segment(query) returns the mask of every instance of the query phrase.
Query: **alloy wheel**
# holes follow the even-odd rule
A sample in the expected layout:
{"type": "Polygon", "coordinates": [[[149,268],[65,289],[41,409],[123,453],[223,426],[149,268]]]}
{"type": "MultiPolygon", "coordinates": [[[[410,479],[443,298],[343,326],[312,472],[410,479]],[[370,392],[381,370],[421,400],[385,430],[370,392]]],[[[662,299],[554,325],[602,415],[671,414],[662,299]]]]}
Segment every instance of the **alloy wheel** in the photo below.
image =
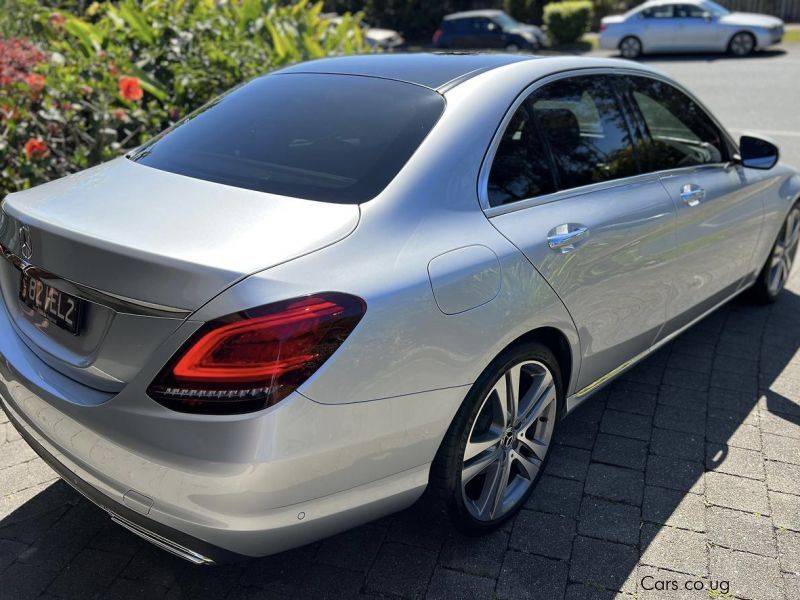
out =
{"type": "Polygon", "coordinates": [[[770,261],[767,283],[769,293],[773,296],[777,295],[783,288],[789,276],[797,252],[800,239],[800,208],[796,207],[790,211],[778,240],[775,245],[770,261]]]}
{"type": "Polygon", "coordinates": [[[525,495],[533,484],[549,449],[557,414],[557,392],[553,375],[546,365],[539,361],[530,360],[518,363],[505,371],[483,401],[469,435],[464,452],[461,479],[462,496],[468,512],[479,521],[493,521],[509,513],[525,495]]]}
{"type": "Polygon", "coordinates": [[[754,47],[754,41],[752,35],[742,32],[737,34],[731,39],[730,46],[731,53],[737,56],[744,56],[750,54],[754,47]]]}
{"type": "Polygon", "coordinates": [[[620,45],[620,51],[622,56],[629,59],[638,57],[641,53],[641,43],[636,38],[628,37],[623,40],[620,45]]]}

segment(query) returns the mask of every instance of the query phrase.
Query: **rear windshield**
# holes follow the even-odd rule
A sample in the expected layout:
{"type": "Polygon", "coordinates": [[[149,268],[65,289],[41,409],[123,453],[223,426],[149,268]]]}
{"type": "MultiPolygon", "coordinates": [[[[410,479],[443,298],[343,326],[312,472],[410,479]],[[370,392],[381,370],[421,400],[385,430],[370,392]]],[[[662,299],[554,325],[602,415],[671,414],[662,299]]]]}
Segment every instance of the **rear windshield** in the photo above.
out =
{"type": "Polygon", "coordinates": [[[129,155],[130,160],[165,171],[233,186],[288,196],[338,203],[362,203],[378,195],[401,169],[437,121],[444,109],[444,99],[436,92],[416,85],[370,77],[318,74],[276,74],[258,78],[220,97],[129,155]]]}

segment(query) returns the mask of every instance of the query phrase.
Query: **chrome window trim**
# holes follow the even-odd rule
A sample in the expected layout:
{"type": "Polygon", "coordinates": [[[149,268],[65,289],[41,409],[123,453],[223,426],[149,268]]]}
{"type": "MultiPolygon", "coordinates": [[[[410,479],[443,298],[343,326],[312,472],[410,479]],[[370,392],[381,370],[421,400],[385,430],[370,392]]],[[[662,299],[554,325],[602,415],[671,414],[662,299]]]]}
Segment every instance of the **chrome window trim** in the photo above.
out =
{"type": "Polygon", "coordinates": [[[605,181],[562,190],[516,201],[494,207],[490,205],[488,195],[488,182],[490,173],[502,136],[515,112],[530,95],[539,89],[553,82],[569,78],[591,75],[629,75],[649,78],[663,82],[677,89],[695,102],[720,131],[733,148],[738,149],[729,133],[703,103],[681,85],[660,74],[627,67],[614,68],[608,67],[588,67],[590,68],[573,69],[550,75],[537,80],[527,86],[519,93],[505,113],[496,130],[482,162],[477,183],[477,189],[480,206],[488,218],[596,191],[644,182],[653,177],[659,177],[692,169],[713,167],[718,168],[728,168],[732,161],[719,162],[637,174],[633,176],[605,181]]]}

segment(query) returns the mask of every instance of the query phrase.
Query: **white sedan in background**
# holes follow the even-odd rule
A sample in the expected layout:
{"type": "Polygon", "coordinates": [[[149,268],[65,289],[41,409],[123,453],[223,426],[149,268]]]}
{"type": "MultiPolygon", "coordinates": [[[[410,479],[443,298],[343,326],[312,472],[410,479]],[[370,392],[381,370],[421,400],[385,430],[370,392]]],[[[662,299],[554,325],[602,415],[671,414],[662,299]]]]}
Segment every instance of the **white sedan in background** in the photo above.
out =
{"type": "Polygon", "coordinates": [[[709,0],[652,0],[639,5],[623,15],[607,16],[601,20],[599,42],[602,49],[618,49],[624,58],[635,58],[644,53],[667,52],[728,52],[736,56],[744,56],[781,41],[784,31],[784,23],[780,18],[759,14],[732,12],[709,0]]]}

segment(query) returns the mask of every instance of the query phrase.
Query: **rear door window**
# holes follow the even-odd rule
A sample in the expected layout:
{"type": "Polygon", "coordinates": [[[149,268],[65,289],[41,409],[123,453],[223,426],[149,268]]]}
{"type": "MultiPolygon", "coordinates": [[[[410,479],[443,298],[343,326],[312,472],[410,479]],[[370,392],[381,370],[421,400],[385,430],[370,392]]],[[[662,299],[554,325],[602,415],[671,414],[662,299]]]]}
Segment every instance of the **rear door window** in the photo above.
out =
{"type": "Polygon", "coordinates": [[[433,127],[444,110],[444,100],[440,94],[424,87],[396,81],[369,77],[319,74],[275,74],[261,77],[235,89],[192,114],[179,124],[128,155],[129,159],[151,167],[191,177],[274,194],[337,203],[362,203],[378,195],[398,173],[433,127]]]}
{"type": "Polygon", "coordinates": [[[631,176],[638,173],[638,164],[623,112],[603,76],[581,76],[553,82],[536,91],[528,101],[538,127],[549,146],[556,167],[559,189],[568,189],[599,182],[631,176]]]}

